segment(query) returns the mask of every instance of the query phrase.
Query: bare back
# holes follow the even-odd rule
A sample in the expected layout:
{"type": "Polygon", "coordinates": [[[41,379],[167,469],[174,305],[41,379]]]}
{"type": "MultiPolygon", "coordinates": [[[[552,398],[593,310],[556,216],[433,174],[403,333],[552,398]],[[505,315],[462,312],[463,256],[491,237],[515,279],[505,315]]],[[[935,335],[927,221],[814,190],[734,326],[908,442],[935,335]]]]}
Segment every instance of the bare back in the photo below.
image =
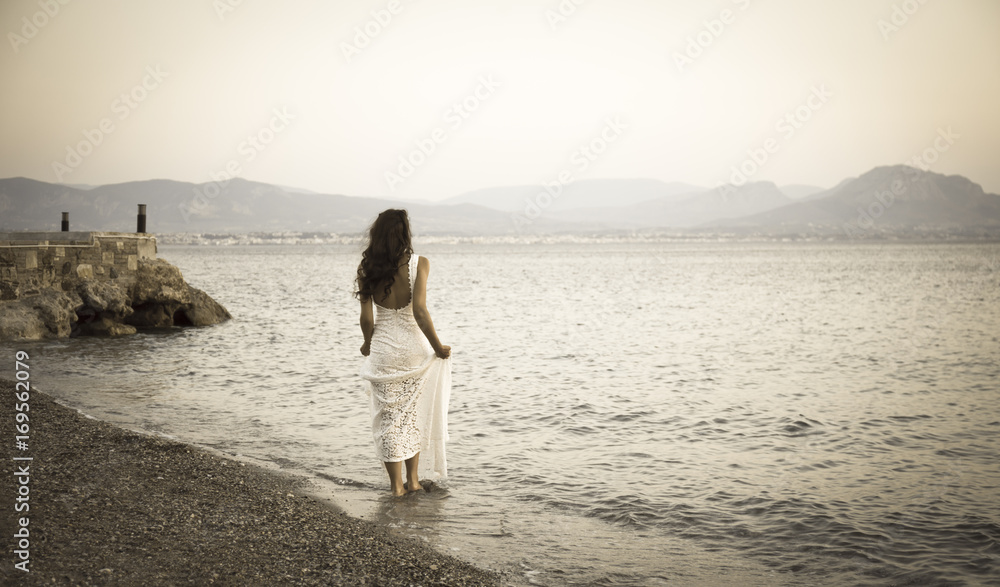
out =
{"type": "Polygon", "coordinates": [[[384,308],[393,309],[400,309],[406,307],[412,301],[412,292],[410,291],[409,260],[408,256],[397,269],[394,281],[387,296],[385,295],[384,291],[386,283],[380,283],[376,289],[375,295],[373,296],[375,303],[384,308]]]}

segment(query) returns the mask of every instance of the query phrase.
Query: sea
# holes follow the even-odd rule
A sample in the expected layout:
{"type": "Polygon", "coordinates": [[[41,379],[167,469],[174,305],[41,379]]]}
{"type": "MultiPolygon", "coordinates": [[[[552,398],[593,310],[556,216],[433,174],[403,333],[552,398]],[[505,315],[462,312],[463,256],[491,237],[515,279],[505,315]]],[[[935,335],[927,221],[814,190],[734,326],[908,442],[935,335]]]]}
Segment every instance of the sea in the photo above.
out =
{"type": "Polygon", "coordinates": [[[207,292],[233,314],[233,320],[211,327],[170,329],[115,338],[84,338],[0,344],[6,357],[21,349],[30,352],[33,386],[95,418],[178,440],[306,478],[314,491],[348,511],[474,564],[502,572],[513,585],[999,585],[1000,566],[1000,244],[951,242],[705,241],[622,239],[491,241],[431,238],[415,241],[415,252],[430,259],[427,303],[441,340],[452,347],[453,383],[449,415],[448,478],[404,499],[390,498],[387,473],[374,454],[368,407],[361,380],[359,305],[352,292],[361,243],[220,246],[160,245],[158,255],[180,268],[188,283],[207,292]]]}

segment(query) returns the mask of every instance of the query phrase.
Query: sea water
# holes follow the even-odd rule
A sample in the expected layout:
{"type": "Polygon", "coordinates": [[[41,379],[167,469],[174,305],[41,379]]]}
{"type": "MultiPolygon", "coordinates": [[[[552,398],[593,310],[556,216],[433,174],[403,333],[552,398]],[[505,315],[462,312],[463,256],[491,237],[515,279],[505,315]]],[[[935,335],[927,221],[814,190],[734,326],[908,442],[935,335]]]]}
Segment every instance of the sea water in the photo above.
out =
{"type": "Polygon", "coordinates": [[[159,433],[302,474],[351,513],[377,521],[475,564],[504,571],[516,583],[548,585],[745,585],[978,585],[1000,579],[1000,245],[944,243],[729,242],[416,243],[416,250],[432,262],[426,296],[440,339],[454,349],[448,480],[401,501],[388,498],[388,476],[374,456],[367,403],[360,380],[359,304],[351,295],[360,249],[357,245],[160,246],[159,254],[231,311],[234,320],[216,326],[141,333],[121,338],[87,338],[0,345],[9,357],[15,348],[31,351],[34,386],[100,419],[159,433]]]}

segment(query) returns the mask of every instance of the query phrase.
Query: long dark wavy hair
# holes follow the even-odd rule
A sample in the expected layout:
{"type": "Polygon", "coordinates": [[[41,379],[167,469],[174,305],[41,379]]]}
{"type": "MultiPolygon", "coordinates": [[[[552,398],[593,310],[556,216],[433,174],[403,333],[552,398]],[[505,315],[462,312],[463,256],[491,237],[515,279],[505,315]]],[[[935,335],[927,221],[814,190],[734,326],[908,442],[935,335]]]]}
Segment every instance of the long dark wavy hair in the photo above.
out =
{"type": "Polygon", "coordinates": [[[383,293],[388,296],[395,279],[396,272],[402,260],[412,254],[411,235],[407,211],[403,209],[389,209],[380,213],[369,229],[369,240],[357,270],[355,297],[365,302],[373,297],[379,285],[385,283],[383,293]]]}

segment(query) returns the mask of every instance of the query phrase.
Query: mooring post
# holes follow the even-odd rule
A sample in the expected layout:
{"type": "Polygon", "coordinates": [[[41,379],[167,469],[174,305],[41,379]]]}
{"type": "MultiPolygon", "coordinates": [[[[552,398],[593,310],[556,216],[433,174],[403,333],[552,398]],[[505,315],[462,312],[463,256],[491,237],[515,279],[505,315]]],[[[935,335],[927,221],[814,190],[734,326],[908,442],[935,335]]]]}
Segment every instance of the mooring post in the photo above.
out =
{"type": "Polygon", "coordinates": [[[61,231],[65,232],[69,232],[69,212],[62,212],[61,231]]]}
{"type": "Polygon", "coordinates": [[[137,233],[146,233],[146,204],[138,204],[137,227],[137,233]]]}

